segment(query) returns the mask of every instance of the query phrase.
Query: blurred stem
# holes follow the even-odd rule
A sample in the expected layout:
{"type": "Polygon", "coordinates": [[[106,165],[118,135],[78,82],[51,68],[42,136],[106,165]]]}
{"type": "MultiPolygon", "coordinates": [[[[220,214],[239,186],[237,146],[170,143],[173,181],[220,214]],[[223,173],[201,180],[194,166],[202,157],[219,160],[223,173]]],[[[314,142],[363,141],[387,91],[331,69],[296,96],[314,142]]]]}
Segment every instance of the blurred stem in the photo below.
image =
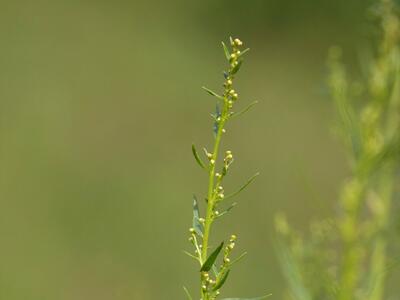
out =
{"type": "Polygon", "coordinates": [[[341,234],[344,245],[342,264],[342,270],[340,282],[340,288],[338,298],[340,300],[354,300],[354,292],[357,286],[360,273],[360,269],[362,258],[362,247],[359,238],[360,223],[359,218],[361,204],[365,193],[365,181],[364,177],[360,176],[351,181],[345,186],[342,197],[342,204],[344,211],[343,215],[339,221],[340,222],[341,234]]]}
{"type": "Polygon", "coordinates": [[[393,192],[393,170],[392,166],[382,169],[382,175],[380,179],[378,190],[379,194],[379,201],[381,201],[380,209],[376,213],[375,222],[378,232],[374,242],[371,258],[371,276],[370,285],[372,288],[369,300],[379,300],[383,298],[384,294],[384,288],[386,268],[386,258],[387,238],[386,233],[391,205],[391,201],[393,192]]]}

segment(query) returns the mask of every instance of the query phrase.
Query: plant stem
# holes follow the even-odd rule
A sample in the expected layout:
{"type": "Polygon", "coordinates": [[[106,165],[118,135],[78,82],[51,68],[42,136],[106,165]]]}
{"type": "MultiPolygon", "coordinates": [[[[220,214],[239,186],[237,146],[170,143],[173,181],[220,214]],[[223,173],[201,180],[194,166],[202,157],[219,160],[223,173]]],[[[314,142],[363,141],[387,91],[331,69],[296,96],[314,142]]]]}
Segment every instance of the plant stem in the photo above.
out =
{"type": "MultiPolygon", "coordinates": [[[[221,119],[216,136],[212,155],[212,159],[214,162],[211,166],[209,173],[209,180],[207,202],[207,208],[205,220],[203,239],[202,247],[201,260],[204,262],[207,258],[208,246],[212,223],[214,218],[213,214],[214,214],[213,210],[215,203],[214,183],[216,163],[218,158],[219,148],[224,128],[227,118],[227,114],[228,108],[226,104],[227,102],[224,97],[224,107],[221,115],[221,119]]],[[[201,290],[202,295],[204,300],[208,300],[208,295],[201,290]]]]}

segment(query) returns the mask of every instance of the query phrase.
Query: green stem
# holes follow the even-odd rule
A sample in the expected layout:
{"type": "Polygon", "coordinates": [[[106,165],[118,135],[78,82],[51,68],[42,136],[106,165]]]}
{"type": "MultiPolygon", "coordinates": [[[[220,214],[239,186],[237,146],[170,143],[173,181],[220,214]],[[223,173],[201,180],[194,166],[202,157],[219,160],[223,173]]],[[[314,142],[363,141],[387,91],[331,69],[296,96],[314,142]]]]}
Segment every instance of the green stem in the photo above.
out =
{"type": "MultiPolygon", "coordinates": [[[[226,104],[228,100],[224,100],[224,107],[221,116],[221,120],[219,123],[219,127],[216,136],[212,156],[213,163],[209,171],[209,178],[207,202],[207,209],[204,228],[202,248],[201,259],[202,261],[206,261],[207,257],[209,238],[214,217],[213,214],[213,210],[215,203],[215,195],[214,191],[215,187],[214,185],[215,171],[222,135],[224,130],[224,126],[227,120],[227,114],[228,108],[226,104]]],[[[202,289],[201,293],[203,297],[202,300],[208,300],[208,295],[204,294],[202,289]]]]}

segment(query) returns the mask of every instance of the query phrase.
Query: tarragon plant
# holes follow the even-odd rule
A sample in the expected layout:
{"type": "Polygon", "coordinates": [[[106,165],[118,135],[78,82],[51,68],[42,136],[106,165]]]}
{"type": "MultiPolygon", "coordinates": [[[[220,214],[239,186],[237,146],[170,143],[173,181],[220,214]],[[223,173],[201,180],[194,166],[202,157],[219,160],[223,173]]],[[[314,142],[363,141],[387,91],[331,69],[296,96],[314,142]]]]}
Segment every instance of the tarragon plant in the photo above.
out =
{"type": "MultiPolygon", "coordinates": [[[[230,49],[222,42],[223,48],[228,64],[228,70],[224,72],[223,93],[219,94],[207,88],[203,87],[206,92],[216,98],[216,110],[212,117],[214,121],[213,129],[215,139],[212,151],[204,149],[206,160],[202,160],[195,146],[192,144],[192,151],[195,159],[198,164],[208,176],[208,189],[204,203],[205,207],[203,216],[201,216],[198,199],[194,196],[193,202],[193,224],[189,231],[190,235],[189,240],[193,247],[194,253],[185,252],[199,263],[200,300],[213,300],[217,298],[230,273],[233,264],[242,258],[245,253],[232,260],[231,255],[237,239],[236,235],[231,235],[227,243],[221,242],[215,247],[211,247],[210,242],[211,231],[214,221],[224,216],[237,204],[235,203],[226,204],[230,198],[234,197],[252,182],[258,174],[253,176],[240,188],[236,192],[226,195],[223,187],[223,183],[230,170],[230,166],[234,161],[232,152],[228,149],[221,158],[220,150],[221,140],[226,131],[225,126],[231,119],[248,111],[256,102],[252,103],[241,111],[235,113],[233,109],[239,97],[233,86],[235,77],[240,69],[243,61],[243,56],[249,49],[242,50],[243,43],[238,39],[230,39],[230,49]]],[[[188,300],[192,299],[188,290],[184,287],[188,300]]],[[[266,295],[251,299],[255,300],[264,299],[266,295]]],[[[225,300],[238,300],[241,298],[227,298],[225,300]]]]}
{"type": "Polygon", "coordinates": [[[333,300],[376,300],[389,299],[385,290],[389,267],[388,258],[390,249],[398,242],[393,235],[393,221],[396,217],[393,212],[393,202],[398,197],[395,192],[400,166],[400,51],[399,47],[400,25],[393,2],[389,0],[380,0],[375,8],[381,28],[381,41],[375,51],[375,58],[368,62],[364,62],[363,66],[367,71],[357,84],[351,81],[341,60],[341,52],[339,48],[333,48],[330,54],[329,67],[331,72],[329,84],[338,114],[340,134],[346,145],[352,173],[341,190],[339,201],[340,213],[331,219],[311,225],[310,237],[305,240],[297,233],[292,231],[281,217],[277,219],[278,230],[289,247],[280,247],[279,252],[285,274],[289,283],[289,298],[297,300],[328,299],[333,300]]]}

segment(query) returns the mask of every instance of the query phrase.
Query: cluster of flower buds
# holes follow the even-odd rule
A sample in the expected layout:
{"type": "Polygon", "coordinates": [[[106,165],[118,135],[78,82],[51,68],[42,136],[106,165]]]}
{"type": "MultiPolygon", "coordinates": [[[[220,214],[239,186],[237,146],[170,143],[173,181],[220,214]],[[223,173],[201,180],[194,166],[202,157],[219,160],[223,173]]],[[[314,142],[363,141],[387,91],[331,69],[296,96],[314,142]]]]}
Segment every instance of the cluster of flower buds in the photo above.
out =
{"type": "Polygon", "coordinates": [[[230,63],[232,68],[234,68],[238,63],[238,58],[240,57],[241,53],[239,47],[243,46],[243,42],[239,39],[237,38],[233,40],[231,40],[231,44],[233,52],[232,53],[230,57],[230,63]]]}
{"type": "Polygon", "coordinates": [[[189,228],[189,235],[190,233],[189,239],[189,243],[190,241],[193,245],[195,243],[196,237],[196,232],[194,228],[189,228]]]}
{"type": "Polygon", "coordinates": [[[226,150],[224,161],[225,166],[228,168],[229,166],[233,161],[233,157],[232,152],[228,150],[227,152],[226,150]]]}
{"type": "MultiPolygon", "coordinates": [[[[223,200],[225,196],[224,195],[224,190],[222,186],[218,186],[215,190],[216,198],[218,200],[223,200]]],[[[222,176],[218,173],[216,173],[220,176],[222,176]]]]}
{"type": "Polygon", "coordinates": [[[199,251],[201,249],[202,245],[199,245],[196,236],[197,234],[195,229],[193,228],[189,228],[189,232],[190,236],[189,237],[189,241],[195,248],[195,252],[196,254],[200,254],[199,251]]]}
{"type": "Polygon", "coordinates": [[[233,250],[235,246],[235,242],[237,238],[236,235],[231,235],[230,240],[228,244],[225,248],[224,250],[223,267],[224,267],[230,263],[230,261],[229,256],[232,251],[233,250]]]}
{"type": "Polygon", "coordinates": [[[215,284],[215,280],[211,278],[208,272],[202,272],[201,275],[202,283],[202,287],[203,291],[207,291],[209,287],[215,284]]]}
{"type": "Polygon", "coordinates": [[[237,93],[233,88],[233,79],[235,71],[234,71],[238,66],[240,62],[239,60],[242,53],[241,52],[239,48],[243,45],[242,41],[236,38],[237,39],[231,39],[232,52],[230,55],[229,59],[230,67],[230,71],[225,75],[226,80],[224,84],[225,92],[225,96],[228,102],[228,107],[230,110],[233,106],[233,103],[238,99],[238,95],[237,93]]]}
{"type": "Polygon", "coordinates": [[[215,161],[213,157],[213,154],[208,152],[207,149],[204,148],[204,151],[206,156],[210,163],[210,165],[214,165],[215,163],[215,161]]]}

